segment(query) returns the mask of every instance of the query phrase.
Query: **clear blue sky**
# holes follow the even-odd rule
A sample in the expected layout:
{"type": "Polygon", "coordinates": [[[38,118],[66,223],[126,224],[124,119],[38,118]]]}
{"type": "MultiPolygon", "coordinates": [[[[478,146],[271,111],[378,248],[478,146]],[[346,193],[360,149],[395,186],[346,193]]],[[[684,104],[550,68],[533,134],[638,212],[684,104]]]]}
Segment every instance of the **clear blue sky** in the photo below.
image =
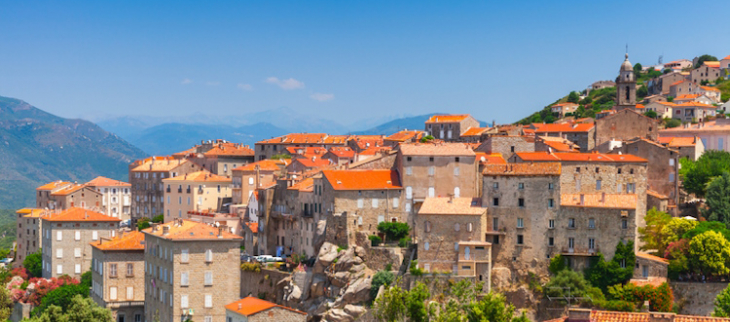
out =
{"type": "Polygon", "coordinates": [[[631,63],[653,64],[661,54],[666,62],[708,53],[722,58],[730,53],[730,39],[717,14],[730,12],[730,2],[644,1],[297,1],[151,1],[0,1],[0,95],[20,98],[57,115],[91,119],[106,115],[153,115],[184,114],[239,115],[284,106],[306,113],[317,113],[346,124],[358,119],[381,115],[416,114],[438,111],[472,114],[485,121],[512,122],[548,104],[571,90],[582,90],[594,80],[615,78],[628,42],[631,63]]]}

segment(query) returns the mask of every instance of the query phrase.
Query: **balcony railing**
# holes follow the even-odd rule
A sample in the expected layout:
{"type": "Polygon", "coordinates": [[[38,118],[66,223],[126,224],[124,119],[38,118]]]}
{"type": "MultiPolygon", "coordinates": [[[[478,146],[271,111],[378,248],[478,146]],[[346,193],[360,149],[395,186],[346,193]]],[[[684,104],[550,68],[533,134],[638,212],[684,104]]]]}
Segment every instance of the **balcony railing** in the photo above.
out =
{"type": "Polygon", "coordinates": [[[591,256],[596,255],[599,251],[600,253],[600,247],[596,246],[592,248],[588,247],[569,247],[565,246],[561,248],[561,253],[565,255],[587,256],[591,256]]]}
{"type": "Polygon", "coordinates": [[[140,306],[144,307],[145,303],[144,301],[124,301],[120,302],[107,302],[106,308],[114,308],[131,307],[140,306]]]}

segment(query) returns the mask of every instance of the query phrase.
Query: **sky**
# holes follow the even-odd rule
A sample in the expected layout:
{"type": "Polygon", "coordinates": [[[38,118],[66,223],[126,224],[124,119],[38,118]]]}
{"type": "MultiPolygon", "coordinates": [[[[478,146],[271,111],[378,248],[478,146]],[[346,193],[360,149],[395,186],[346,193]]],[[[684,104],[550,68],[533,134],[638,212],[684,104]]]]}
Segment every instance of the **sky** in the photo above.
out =
{"type": "Polygon", "coordinates": [[[167,116],[200,114],[214,116],[241,115],[282,107],[351,125],[365,118],[399,115],[419,115],[432,112],[469,113],[486,122],[511,123],[549,104],[573,90],[583,90],[593,81],[616,78],[627,44],[631,63],[654,64],[662,54],[665,62],[709,53],[720,58],[730,55],[730,41],[718,22],[710,20],[713,12],[730,12],[730,1],[694,2],[689,6],[685,1],[251,1],[0,1],[0,95],[22,99],[42,109],[61,116],[97,120],[114,116],[133,115],[167,116]]]}

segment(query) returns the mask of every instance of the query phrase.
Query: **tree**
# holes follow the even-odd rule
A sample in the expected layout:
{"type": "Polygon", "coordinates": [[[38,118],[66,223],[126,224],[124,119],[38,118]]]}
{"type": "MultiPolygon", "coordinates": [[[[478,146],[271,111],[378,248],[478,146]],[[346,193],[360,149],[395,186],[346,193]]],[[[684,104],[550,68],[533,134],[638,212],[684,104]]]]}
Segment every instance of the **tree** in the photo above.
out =
{"type": "Polygon", "coordinates": [[[656,250],[662,253],[666,247],[666,238],[662,233],[664,226],[670,222],[672,218],[669,214],[659,211],[655,208],[651,208],[647,213],[645,217],[646,225],[647,226],[638,228],[639,238],[644,244],[641,248],[643,250],[656,250]]]}
{"type": "Polygon", "coordinates": [[[729,286],[718,294],[714,302],[715,307],[712,315],[716,317],[726,317],[730,316],[730,286],[729,286]]]}
{"type": "Polygon", "coordinates": [[[84,297],[88,297],[89,291],[88,287],[78,284],[66,284],[55,289],[47,293],[42,299],[40,305],[33,310],[34,315],[41,315],[45,310],[51,306],[55,306],[59,307],[66,312],[71,305],[73,298],[77,295],[84,297]]]}
{"type": "Polygon", "coordinates": [[[80,295],[76,295],[70,299],[70,304],[67,310],[64,310],[60,307],[53,305],[51,306],[40,315],[31,317],[31,318],[23,321],[32,322],[53,322],[57,321],[68,322],[114,322],[114,319],[110,310],[99,306],[90,298],[85,298],[80,295]]]}
{"type": "Polygon", "coordinates": [[[647,96],[648,96],[648,91],[647,86],[641,86],[636,92],[637,97],[642,99],[647,96]]]}
{"type": "Polygon", "coordinates": [[[590,266],[585,271],[585,278],[590,284],[600,289],[604,292],[612,285],[625,283],[631,279],[636,259],[634,250],[633,241],[630,241],[625,244],[622,242],[618,242],[614,256],[610,261],[605,261],[603,255],[599,253],[597,257],[592,259],[590,266]]]}
{"type": "Polygon", "coordinates": [[[392,240],[390,241],[399,240],[409,235],[410,228],[407,223],[399,222],[387,222],[385,221],[378,224],[377,229],[386,236],[386,240],[392,240]]]}
{"type": "Polygon", "coordinates": [[[407,293],[398,286],[393,284],[393,286],[387,287],[381,295],[375,300],[373,316],[380,321],[392,322],[403,321],[407,313],[407,309],[404,300],[407,293]]]}
{"type": "Polygon", "coordinates": [[[429,299],[431,295],[428,288],[425,284],[421,282],[417,282],[416,286],[408,292],[405,299],[407,311],[407,315],[410,321],[417,322],[423,322],[428,321],[428,312],[425,305],[425,301],[429,299]]]}
{"type": "Polygon", "coordinates": [[[574,103],[578,103],[578,102],[580,98],[578,92],[573,91],[568,95],[567,100],[567,102],[574,103]]]}
{"type": "Polygon", "coordinates": [[[568,295],[576,297],[584,297],[589,294],[589,289],[593,286],[586,280],[582,274],[571,270],[566,269],[559,272],[547,283],[543,289],[546,296],[551,297],[567,297],[568,295]]]}
{"type": "MultiPolygon", "coordinates": [[[[667,246],[671,243],[679,240],[688,232],[695,228],[700,222],[693,220],[689,220],[682,218],[672,218],[664,226],[661,231],[661,235],[663,239],[662,246],[667,245],[667,246]]],[[[658,249],[661,255],[666,248],[666,246],[662,249],[658,249]]]]}
{"type": "Polygon", "coordinates": [[[27,269],[31,277],[42,277],[42,253],[40,247],[38,252],[29,255],[25,258],[23,262],[23,266],[27,269]]]}
{"type": "Polygon", "coordinates": [[[693,67],[696,68],[702,66],[705,61],[719,61],[716,57],[708,54],[704,54],[698,58],[697,64],[693,67]]]}
{"type": "Polygon", "coordinates": [[[704,152],[700,158],[696,161],[685,158],[680,159],[681,167],[679,172],[682,179],[682,187],[689,193],[693,193],[699,197],[704,197],[707,189],[707,185],[713,177],[719,176],[724,172],[730,171],[730,153],[725,151],[709,150],[704,152]]]}
{"type": "Polygon", "coordinates": [[[655,119],[658,116],[656,112],[652,110],[650,110],[644,113],[645,116],[655,119]]]}
{"type": "Polygon", "coordinates": [[[703,211],[703,216],[712,221],[717,221],[725,223],[726,225],[730,225],[730,173],[724,172],[719,176],[715,177],[707,186],[706,199],[706,203],[708,207],[708,211],[703,211]]]}
{"type": "Polygon", "coordinates": [[[155,216],[150,220],[154,223],[163,223],[164,221],[164,215],[162,214],[155,216]]]}
{"type": "Polygon", "coordinates": [[[507,304],[504,295],[490,292],[479,301],[470,305],[468,317],[468,321],[508,322],[515,321],[519,321],[520,317],[514,317],[515,307],[511,304],[507,304]]]}
{"type": "Polygon", "coordinates": [[[0,321],[7,321],[12,313],[14,304],[11,298],[10,293],[5,287],[0,287],[0,321]]]}
{"type": "Polygon", "coordinates": [[[147,217],[141,217],[137,222],[137,226],[139,231],[150,227],[151,226],[150,221],[151,220],[147,217]]]}
{"type": "Polygon", "coordinates": [[[643,67],[640,63],[636,63],[633,67],[633,70],[636,77],[636,79],[638,79],[642,71],[643,67]]]}
{"type": "Polygon", "coordinates": [[[673,102],[674,98],[673,96],[667,96],[667,102],[673,102]]]}
{"type": "Polygon", "coordinates": [[[726,265],[730,259],[730,243],[719,233],[712,231],[708,231],[694,237],[690,242],[689,247],[689,254],[688,258],[691,267],[695,268],[703,274],[710,275],[725,275],[730,273],[730,269],[726,265]]]}
{"type": "Polygon", "coordinates": [[[682,123],[680,120],[676,119],[665,118],[665,124],[666,128],[672,128],[680,126],[682,123]]]}
{"type": "Polygon", "coordinates": [[[381,285],[389,286],[393,283],[395,279],[395,275],[389,271],[383,270],[377,272],[373,277],[371,285],[370,295],[372,299],[375,299],[381,285]]]}

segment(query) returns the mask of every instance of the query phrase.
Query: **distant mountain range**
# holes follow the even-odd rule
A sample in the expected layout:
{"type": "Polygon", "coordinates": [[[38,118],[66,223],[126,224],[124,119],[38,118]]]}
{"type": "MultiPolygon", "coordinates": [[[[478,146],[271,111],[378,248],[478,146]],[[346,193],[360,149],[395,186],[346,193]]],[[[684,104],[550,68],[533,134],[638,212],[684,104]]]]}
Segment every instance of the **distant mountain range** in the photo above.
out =
{"type": "Polygon", "coordinates": [[[65,119],[43,111],[21,100],[0,96],[0,165],[0,209],[12,209],[35,205],[35,187],[54,180],[86,181],[100,175],[126,181],[128,173],[128,164],[133,160],[145,157],[146,153],[117,136],[104,130],[92,122],[76,119],[65,119]]]}

